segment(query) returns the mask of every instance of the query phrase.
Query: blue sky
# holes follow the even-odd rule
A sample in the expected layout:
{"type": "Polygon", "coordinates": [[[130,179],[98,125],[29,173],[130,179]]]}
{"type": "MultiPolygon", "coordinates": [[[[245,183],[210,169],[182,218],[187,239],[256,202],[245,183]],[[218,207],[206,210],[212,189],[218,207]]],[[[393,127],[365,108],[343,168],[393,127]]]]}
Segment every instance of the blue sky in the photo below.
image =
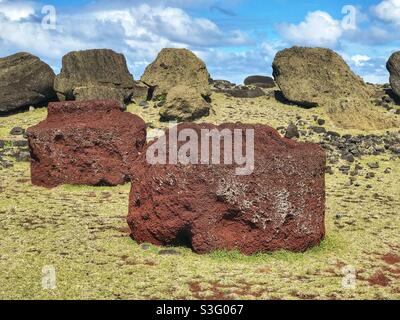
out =
{"type": "Polygon", "coordinates": [[[139,79],[146,65],[152,61],[162,47],[184,47],[193,51],[205,61],[213,78],[230,80],[240,84],[246,76],[252,74],[271,74],[271,64],[277,51],[295,45],[328,47],[340,53],[355,72],[368,81],[383,83],[389,81],[385,63],[391,53],[400,49],[400,0],[318,0],[297,1],[293,0],[173,0],[169,1],[157,0],[144,1],[132,0],[123,1],[89,0],[48,0],[40,1],[18,0],[0,0],[0,57],[20,51],[27,51],[37,55],[59,72],[62,56],[69,51],[96,48],[110,48],[125,54],[130,69],[135,79],[139,79]],[[52,5],[56,10],[54,29],[42,28],[42,21],[46,14],[41,11],[44,5],[52,5]]]}

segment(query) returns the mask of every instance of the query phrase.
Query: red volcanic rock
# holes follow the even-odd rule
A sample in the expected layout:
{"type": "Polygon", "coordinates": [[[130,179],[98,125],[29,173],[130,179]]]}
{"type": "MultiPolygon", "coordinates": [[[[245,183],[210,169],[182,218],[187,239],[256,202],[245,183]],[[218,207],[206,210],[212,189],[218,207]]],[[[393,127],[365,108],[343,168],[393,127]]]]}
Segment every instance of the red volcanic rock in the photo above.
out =
{"type": "Polygon", "coordinates": [[[144,121],[137,116],[129,113],[121,112],[119,103],[111,100],[99,100],[99,101],[51,103],[48,108],[48,116],[46,120],[27,130],[29,144],[31,155],[31,176],[33,184],[46,187],[54,187],[61,184],[97,185],[117,185],[126,182],[129,178],[129,169],[146,142],[146,131],[144,121]]]}
{"type": "MultiPolygon", "coordinates": [[[[188,245],[197,253],[207,253],[217,249],[238,250],[245,254],[250,254],[285,249],[298,252],[320,243],[325,234],[324,218],[325,208],[325,186],[324,171],[326,159],[325,153],[318,145],[309,143],[300,143],[281,137],[276,130],[264,125],[228,124],[217,126],[206,124],[180,124],[176,130],[180,133],[192,129],[201,137],[201,129],[243,129],[254,129],[254,171],[249,175],[238,175],[236,162],[230,165],[218,165],[196,164],[195,156],[189,164],[149,164],[146,158],[146,153],[158,155],[165,153],[153,150],[161,138],[149,144],[146,151],[141,155],[133,167],[135,177],[130,193],[128,222],[133,238],[140,243],[147,242],[157,245],[188,245]]],[[[199,150],[208,150],[212,155],[210,144],[204,136],[197,144],[199,150]]],[[[192,156],[192,152],[182,147],[191,139],[178,143],[178,149],[188,156],[192,156]]],[[[244,146],[248,147],[250,143],[243,131],[243,147],[239,149],[246,155],[244,146]]],[[[233,148],[221,142],[221,155],[233,148]]],[[[168,143],[165,154],[167,159],[172,159],[171,155],[168,143]]],[[[166,133],[167,141],[174,136],[171,130],[166,133]]],[[[225,156],[221,156],[221,162],[224,163],[225,156]]]]}

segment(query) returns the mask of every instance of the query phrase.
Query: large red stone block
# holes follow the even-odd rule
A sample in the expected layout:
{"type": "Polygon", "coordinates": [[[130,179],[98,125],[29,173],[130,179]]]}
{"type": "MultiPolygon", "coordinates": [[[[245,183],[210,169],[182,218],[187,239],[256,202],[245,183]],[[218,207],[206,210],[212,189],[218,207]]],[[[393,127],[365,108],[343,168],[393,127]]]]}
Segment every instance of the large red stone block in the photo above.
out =
{"type": "MultiPolygon", "coordinates": [[[[157,245],[171,245],[182,244],[190,246],[197,253],[207,253],[217,249],[238,250],[245,254],[250,254],[285,249],[298,252],[319,244],[325,234],[324,218],[325,210],[325,152],[318,145],[309,143],[300,143],[281,137],[277,131],[265,125],[229,124],[218,126],[207,124],[180,124],[176,129],[178,134],[187,129],[192,129],[201,137],[202,129],[230,130],[241,129],[243,141],[242,151],[245,156],[249,141],[244,134],[245,130],[254,129],[254,170],[247,175],[238,175],[238,164],[223,164],[225,156],[220,157],[222,164],[194,164],[196,160],[185,165],[181,162],[162,164],[148,163],[148,158],[145,152],[139,157],[132,169],[135,174],[130,193],[128,222],[134,239],[139,243],[148,242],[157,245]]],[[[165,154],[167,160],[171,159],[170,139],[173,135],[170,129],[165,136],[167,144],[166,150],[153,154],[161,155],[165,154]]],[[[212,154],[211,140],[200,137],[197,150],[208,150],[212,154]]],[[[233,148],[221,142],[221,156],[226,151],[233,152],[233,148]]],[[[177,150],[188,150],[182,148],[190,139],[178,142],[177,150]]],[[[147,145],[147,150],[153,149],[161,140],[157,140],[147,145]]],[[[191,151],[186,154],[192,156],[191,151]]]]}
{"type": "Polygon", "coordinates": [[[146,126],[143,120],[135,115],[120,111],[120,106],[118,102],[110,100],[100,100],[102,101],[70,102],[51,103],[48,108],[48,115],[47,119],[27,130],[31,156],[31,173],[32,183],[39,186],[52,187],[62,184],[97,185],[117,185],[127,182],[130,178],[129,171],[134,161],[146,143],[146,126]]]}

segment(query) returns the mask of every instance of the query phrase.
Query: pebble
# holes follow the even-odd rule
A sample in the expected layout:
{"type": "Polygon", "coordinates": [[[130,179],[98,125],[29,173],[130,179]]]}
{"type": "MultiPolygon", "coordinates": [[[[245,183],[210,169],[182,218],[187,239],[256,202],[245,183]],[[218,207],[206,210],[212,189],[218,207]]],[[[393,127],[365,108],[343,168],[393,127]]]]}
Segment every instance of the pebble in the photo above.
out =
{"type": "Polygon", "coordinates": [[[371,162],[373,163],[368,163],[368,167],[372,169],[378,169],[379,167],[379,163],[377,162],[371,162]]]}
{"type": "Polygon", "coordinates": [[[177,251],[172,249],[165,249],[161,250],[157,253],[160,255],[179,255],[181,254],[177,251]]]}
{"type": "Polygon", "coordinates": [[[24,129],[20,127],[15,127],[11,129],[10,134],[11,135],[23,135],[25,133],[25,129],[24,129]]]}

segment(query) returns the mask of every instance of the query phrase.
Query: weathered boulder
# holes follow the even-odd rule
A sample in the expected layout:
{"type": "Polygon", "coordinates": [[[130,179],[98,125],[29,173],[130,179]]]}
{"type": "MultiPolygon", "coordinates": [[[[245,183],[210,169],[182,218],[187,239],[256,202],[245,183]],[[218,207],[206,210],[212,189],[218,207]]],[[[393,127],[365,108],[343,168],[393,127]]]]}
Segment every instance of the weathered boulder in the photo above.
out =
{"type": "Polygon", "coordinates": [[[115,99],[123,103],[129,103],[134,92],[136,84],[128,69],[125,57],[109,49],[95,49],[93,50],[77,51],[71,52],[63,57],[61,73],[55,78],[54,87],[58,96],[61,101],[70,100],[108,99],[115,99]]]}
{"type": "Polygon", "coordinates": [[[398,52],[393,53],[387,63],[387,68],[390,74],[390,84],[392,88],[392,90],[396,95],[399,99],[400,97],[400,51],[396,51],[398,52]]]}
{"type": "Polygon", "coordinates": [[[236,84],[229,82],[231,81],[225,80],[218,80],[210,79],[210,86],[212,91],[219,92],[223,90],[225,90],[232,89],[236,87],[236,84]]]}
{"type": "MultiPolygon", "coordinates": [[[[130,193],[128,222],[134,239],[140,243],[146,242],[158,245],[188,245],[197,253],[207,253],[217,249],[238,250],[245,254],[249,254],[285,249],[295,251],[303,251],[312,246],[319,244],[324,237],[325,185],[324,175],[325,165],[325,153],[318,145],[309,143],[302,144],[279,136],[277,131],[265,125],[235,124],[219,125],[185,123],[167,131],[166,135],[148,144],[147,149],[133,166],[134,178],[130,193]],[[246,168],[251,168],[251,134],[246,135],[254,129],[254,171],[248,175],[238,175],[237,168],[245,166],[233,164],[208,164],[204,160],[214,154],[208,137],[202,130],[214,130],[228,138],[225,142],[221,142],[220,154],[232,154],[233,146],[225,144],[233,130],[243,130],[235,132],[243,139],[243,145],[234,145],[241,151],[245,149],[248,161],[246,168]],[[188,157],[188,161],[181,160],[174,165],[172,161],[176,155],[172,141],[179,135],[183,135],[178,141],[179,155],[188,157]],[[187,142],[192,142],[194,132],[200,141],[193,143],[194,148],[189,150],[187,142]],[[159,159],[160,165],[149,156],[154,155],[166,155],[166,159],[159,159]],[[202,165],[198,164],[199,156],[194,150],[202,150],[202,165]],[[165,137],[167,142],[165,150],[153,150],[163,144],[165,137]],[[203,159],[203,150],[208,150],[209,155],[203,159]]],[[[229,156],[222,156],[221,163],[229,163],[229,156]]]]}
{"type": "Polygon", "coordinates": [[[166,121],[174,120],[181,121],[190,121],[209,115],[210,109],[210,105],[201,95],[195,88],[189,87],[182,85],[178,85],[178,86],[171,88],[168,93],[165,104],[162,107],[160,111],[161,120],[166,121]]]}
{"type": "Polygon", "coordinates": [[[262,76],[257,75],[253,76],[250,76],[245,79],[244,82],[245,85],[252,85],[257,87],[269,89],[267,88],[273,88],[276,86],[275,82],[273,78],[268,76],[262,76]]]}
{"type": "Polygon", "coordinates": [[[236,98],[255,98],[263,96],[267,94],[259,87],[254,86],[250,85],[252,86],[235,86],[234,88],[228,89],[219,90],[219,92],[236,98]]]}
{"type": "Polygon", "coordinates": [[[28,53],[21,52],[4,58],[0,58],[0,113],[4,113],[29,107],[30,106],[45,106],[49,101],[57,99],[53,88],[53,84],[55,75],[52,69],[45,63],[38,58],[28,53]]]}
{"type": "Polygon", "coordinates": [[[39,186],[52,187],[62,184],[97,185],[116,185],[124,183],[129,180],[129,169],[146,142],[146,127],[144,121],[137,116],[119,110],[119,102],[112,100],[100,100],[98,101],[50,103],[48,109],[48,115],[47,119],[27,130],[29,144],[31,156],[31,175],[32,183],[39,186]]]}
{"type": "Polygon", "coordinates": [[[131,100],[137,104],[138,104],[149,99],[149,93],[150,87],[140,81],[135,81],[135,84],[131,100]]]}
{"type": "Polygon", "coordinates": [[[354,74],[346,63],[338,54],[331,50],[322,48],[312,48],[294,47],[277,53],[273,63],[273,75],[285,98],[297,104],[308,107],[324,107],[330,117],[338,126],[348,129],[352,128],[365,130],[372,129],[380,129],[397,126],[397,122],[394,118],[383,115],[380,111],[372,102],[372,90],[364,83],[362,79],[354,74]]]}
{"type": "Polygon", "coordinates": [[[265,96],[266,92],[260,87],[255,86],[251,85],[237,85],[228,81],[224,80],[212,80],[210,85],[211,85],[210,89],[214,92],[225,94],[225,95],[237,98],[255,98],[265,96]]]}
{"type": "Polygon", "coordinates": [[[124,109],[122,103],[125,99],[124,93],[120,90],[112,87],[102,86],[92,86],[78,87],[73,90],[74,100],[78,101],[101,100],[114,100],[120,103],[122,109],[124,109]]]}
{"type": "Polygon", "coordinates": [[[183,85],[195,88],[202,96],[210,96],[209,82],[210,76],[207,70],[205,63],[189,50],[184,49],[165,48],[159,53],[155,61],[148,66],[147,67],[141,79],[141,81],[153,88],[153,96],[156,97],[168,95],[169,90],[178,85],[183,85]]]}

